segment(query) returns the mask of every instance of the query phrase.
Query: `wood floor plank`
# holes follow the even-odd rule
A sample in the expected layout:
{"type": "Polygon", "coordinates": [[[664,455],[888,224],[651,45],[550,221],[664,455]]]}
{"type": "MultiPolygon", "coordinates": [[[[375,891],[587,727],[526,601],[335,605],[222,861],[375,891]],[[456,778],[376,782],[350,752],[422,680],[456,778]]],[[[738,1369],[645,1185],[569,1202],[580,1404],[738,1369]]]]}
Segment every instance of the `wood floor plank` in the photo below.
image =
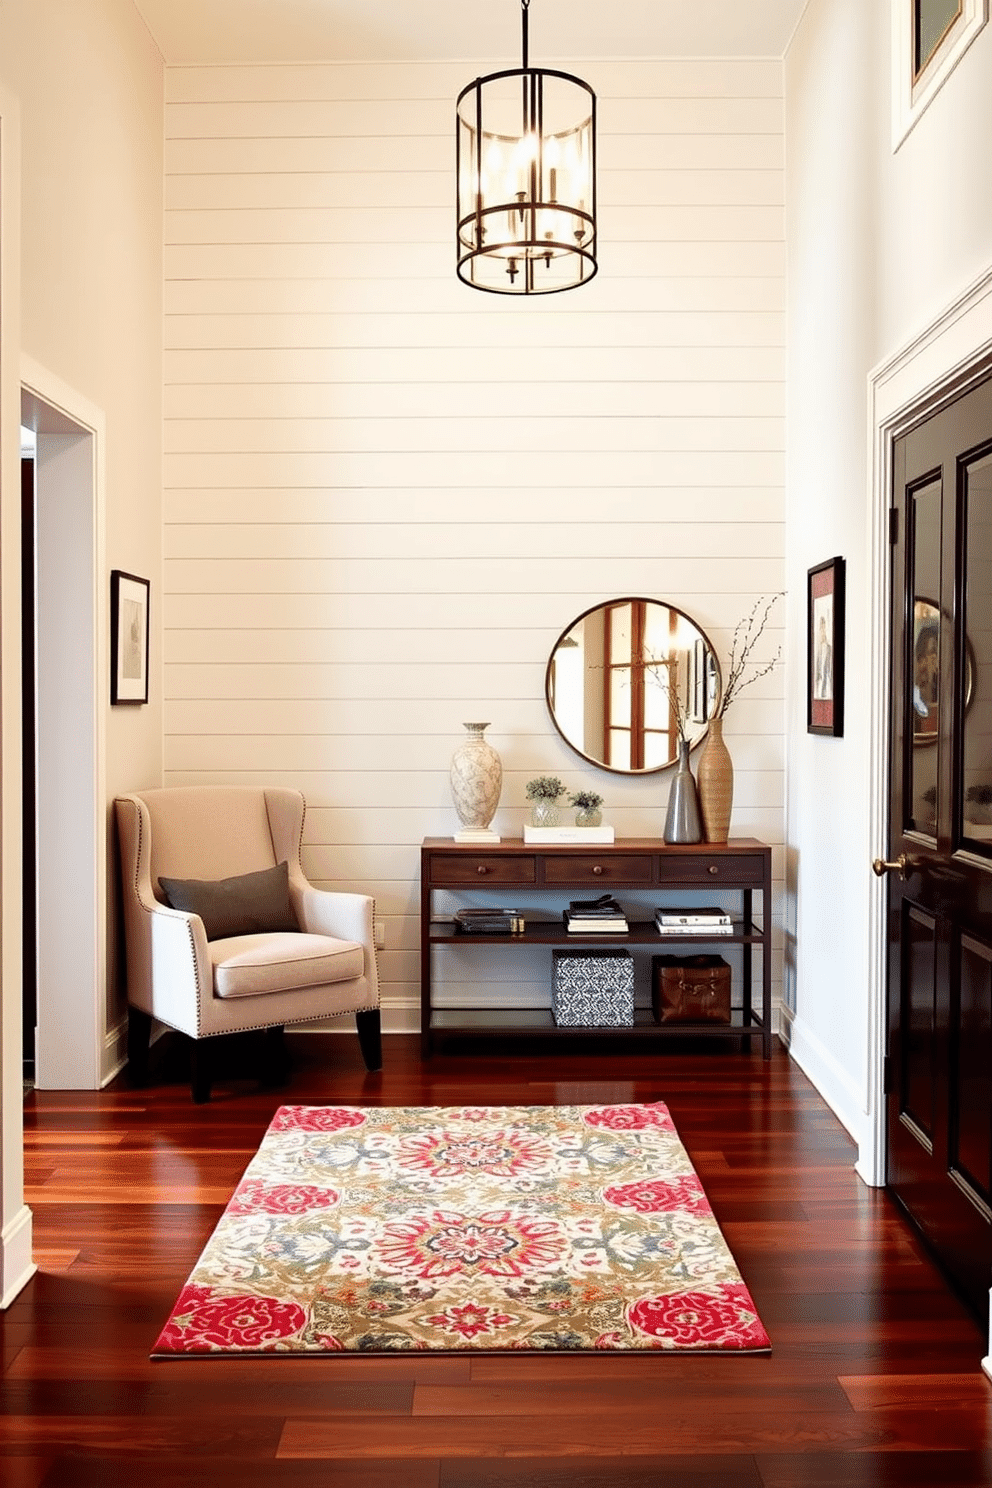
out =
{"type": "Polygon", "coordinates": [[[32,1457],[5,1457],[0,1462],[2,1467],[4,1488],[41,1488],[51,1467],[51,1458],[31,1456],[32,1457]]]}
{"type": "Polygon", "coordinates": [[[878,1375],[840,1376],[838,1383],[856,1411],[911,1408],[923,1411],[961,1407],[985,1410],[992,1425],[992,1384],[983,1373],[934,1374],[895,1373],[878,1375]]]}
{"type": "Polygon", "coordinates": [[[0,1469],[4,1456],[24,1456],[28,1446],[52,1455],[66,1452],[105,1455],[125,1450],[128,1460],[175,1452],[224,1460],[242,1457],[273,1458],[283,1428],[281,1418],[256,1414],[250,1420],[237,1416],[150,1417],[133,1405],[129,1411],[127,1396],[121,1402],[122,1411],[101,1415],[36,1413],[22,1416],[0,1416],[0,1469]],[[122,1419],[128,1421],[126,1438],[123,1433],[122,1419]]]}
{"type": "MultiPolygon", "coordinates": [[[[231,1388],[244,1392],[247,1383],[249,1398],[276,1388],[305,1388],[318,1383],[321,1389],[343,1384],[404,1382],[412,1386],[429,1383],[454,1386],[469,1383],[471,1365],[466,1355],[406,1358],[381,1357],[369,1358],[336,1357],[333,1361],[312,1357],[259,1358],[250,1360],[218,1357],[179,1357],[155,1360],[132,1349],[127,1358],[128,1377],[152,1384],[178,1379],[201,1395],[207,1391],[212,1404],[231,1388]],[[333,1366],[330,1374],[323,1367],[326,1362],[333,1366]]],[[[27,1344],[18,1351],[5,1373],[9,1380],[55,1381],[66,1376],[66,1350],[54,1340],[47,1345],[27,1344]]],[[[122,1371],[121,1358],[104,1348],[82,1346],[72,1350],[75,1370],[82,1379],[120,1379],[122,1371]]]]}
{"type": "Polygon", "coordinates": [[[635,1488],[987,1488],[992,1481],[992,1387],[979,1370],[988,1335],[962,1307],[885,1193],[867,1189],[854,1174],[854,1144],[781,1049],[770,1062],[728,1054],[465,1054],[421,1062],[415,1038],[387,1038],[383,1074],[367,1077],[355,1040],[288,1035],[294,1066],[288,1089],[268,1092],[238,1069],[233,1046],[210,1105],[192,1105],[180,1045],[168,1036],[154,1049],[151,1084],[137,1095],[122,1077],[102,1092],[34,1092],[25,1104],[27,1167],[40,1271],[0,1319],[0,1481],[12,1488],[105,1488],[132,1481],[144,1488],[635,1488]],[[666,1100],[773,1340],[768,1356],[454,1354],[363,1357],[150,1360],[149,1349],[278,1106],[286,1104],[449,1105],[570,1104],[666,1100]]]}
{"type": "Polygon", "coordinates": [[[439,1488],[440,1464],[437,1460],[407,1461],[398,1466],[396,1460],[375,1460],[335,1462],[287,1461],[241,1459],[232,1467],[215,1460],[200,1463],[180,1458],[161,1461],[143,1461],[140,1466],[140,1478],[122,1477],[122,1466],[126,1459],[93,1455],[88,1457],[63,1457],[54,1459],[39,1488],[130,1488],[133,1480],[142,1488],[239,1488],[439,1488]]]}
{"type": "MultiPolygon", "coordinates": [[[[96,1417],[109,1415],[118,1410],[144,1418],[196,1417],[207,1382],[192,1369],[159,1372],[151,1378],[46,1380],[6,1378],[0,1397],[0,1441],[10,1418],[36,1415],[42,1402],[47,1416],[96,1417]]],[[[410,1415],[415,1386],[410,1381],[332,1380],[312,1370],[309,1381],[298,1377],[250,1384],[245,1378],[210,1384],[211,1408],[225,1418],[257,1417],[262,1410],[267,1418],[312,1411],[333,1414],[335,1418],[365,1416],[410,1415]]]]}
{"type": "MultiPolygon", "coordinates": [[[[703,1441],[711,1454],[818,1449],[908,1452],[931,1449],[940,1430],[918,1412],[857,1413],[850,1410],[806,1413],[800,1417],[711,1409],[684,1411],[680,1401],[648,1416],[625,1415],[622,1435],[618,1438],[614,1421],[601,1415],[573,1414],[514,1416],[511,1432],[503,1415],[413,1416],[409,1421],[380,1416],[354,1423],[346,1419],[288,1418],[277,1448],[278,1458],[345,1459],[376,1455],[404,1457],[516,1456],[557,1458],[611,1456],[636,1457],[673,1453],[688,1454],[703,1441]]],[[[953,1430],[958,1450],[981,1450],[989,1439],[985,1422],[971,1414],[954,1412],[953,1430]]]]}
{"type": "Polygon", "coordinates": [[[554,1462],[547,1459],[505,1459],[446,1460],[441,1464],[439,1488],[764,1488],[754,1459],[749,1456],[714,1456],[693,1454],[666,1458],[634,1459],[630,1458],[570,1459],[565,1462],[554,1462]]]}
{"type": "MultiPolygon", "coordinates": [[[[449,1417],[459,1415],[501,1416],[518,1420],[530,1417],[609,1417],[615,1408],[611,1391],[604,1391],[600,1381],[543,1382],[538,1391],[530,1381],[484,1385],[474,1381],[472,1386],[422,1385],[415,1390],[412,1408],[414,1415],[449,1417]]],[[[719,1381],[723,1408],[738,1410],[752,1406],[773,1414],[789,1407],[796,1388],[796,1380],[780,1373],[775,1377],[745,1374],[719,1381]]],[[[705,1419],[712,1411],[712,1378],[691,1383],[683,1373],[671,1408],[681,1420],[693,1415],[705,1419]]],[[[803,1382],[804,1405],[808,1416],[825,1411],[846,1413],[851,1403],[837,1381],[803,1382]]],[[[633,1417],[657,1412],[660,1377],[646,1379],[627,1378],[624,1391],[625,1408],[633,1417]]]]}
{"type": "Polygon", "coordinates": [[[820,1452],[797,1454],[760,1455],[756,1458],[763,1488],[987,1488],[992,1481],[992,1451],[928,1451],[909,1453],[872,1452],[839,1454],[820,1452]]]}

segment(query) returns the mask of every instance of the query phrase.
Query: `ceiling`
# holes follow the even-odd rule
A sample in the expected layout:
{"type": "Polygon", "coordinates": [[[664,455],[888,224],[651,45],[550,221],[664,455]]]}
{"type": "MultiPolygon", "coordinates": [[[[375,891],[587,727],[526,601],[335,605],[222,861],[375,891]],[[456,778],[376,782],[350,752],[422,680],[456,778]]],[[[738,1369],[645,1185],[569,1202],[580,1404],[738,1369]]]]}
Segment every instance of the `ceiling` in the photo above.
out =
{"type": "MultiPolygon", "coordinates": [[[[520,43],[520,11],[516,0],[134,0],[167,64],[315,60],[376,60],[397,61],[501,59],[517,62],[520,43]]],[[[550,65],[554,59],[691,56],[782,56],[808,0],[607,0],[532,0],[529,25],[532,63],[550,65]]]]}

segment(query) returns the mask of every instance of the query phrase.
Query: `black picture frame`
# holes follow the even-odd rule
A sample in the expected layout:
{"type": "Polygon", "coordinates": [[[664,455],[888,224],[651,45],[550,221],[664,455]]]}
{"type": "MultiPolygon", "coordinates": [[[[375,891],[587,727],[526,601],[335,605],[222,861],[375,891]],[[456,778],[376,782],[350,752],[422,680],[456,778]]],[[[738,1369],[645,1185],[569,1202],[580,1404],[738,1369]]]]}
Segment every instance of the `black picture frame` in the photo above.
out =
{"type": "Polygon", "coordinates": [[[148,703],[150,581],[121,570],[111,570],[111,705],[139,705],[148,703]]]}
{"type": "Polygon", "coordinates": [[[839,737],[843,735],[844,713],[845,629],[845,595],[846,563],[842,557],[834,557],[808,570],[807,593],[807,731],[812,734],[839,737]]]}

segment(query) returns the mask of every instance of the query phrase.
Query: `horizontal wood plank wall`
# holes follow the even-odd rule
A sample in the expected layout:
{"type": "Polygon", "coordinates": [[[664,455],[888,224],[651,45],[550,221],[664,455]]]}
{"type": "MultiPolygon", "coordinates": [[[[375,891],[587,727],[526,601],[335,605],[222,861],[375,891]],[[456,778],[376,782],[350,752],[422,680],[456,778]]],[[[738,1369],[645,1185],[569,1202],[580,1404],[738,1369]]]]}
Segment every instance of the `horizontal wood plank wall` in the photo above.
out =
{"type": "MultiPolygon", "coordinates": [[[[305,864],[316,881],[373,892],[387,935],[380,962],[387,1027],[416,1027],[418,842],[456,829],[446,771],[466,719],[487,718],[506,773],[497,829],[520,835],[528,777],[546,771],[601,790],[618,834],[661,834],[670,776],[631,780],[592,771],[559,740],[543,705],[544,665],[557,635],[586,607],[617,594],[665,597],[699,619],[725,659],[736,620],[783,581],[784,301],[782,72],[778,61],[575,63],[600,96],[600,275],[582,290],[525,303],[468,290],[454,276],[454,96],[479,68],[446,64],[170,68],[167,73],[165,626],[167,783],[290,783],[309,798],[305,864]]],[[[728,716],[727,735],[737,769],[733,833],[771,840],[781,884],[784,792],[783,675],[780,669],[748,691],[728,716]]],[[[493,959],[486,975],[515,1000],[547,996],[546,972],[493,959]]],[[[776,623],[764,654],[783,640],[776,623]]]]}

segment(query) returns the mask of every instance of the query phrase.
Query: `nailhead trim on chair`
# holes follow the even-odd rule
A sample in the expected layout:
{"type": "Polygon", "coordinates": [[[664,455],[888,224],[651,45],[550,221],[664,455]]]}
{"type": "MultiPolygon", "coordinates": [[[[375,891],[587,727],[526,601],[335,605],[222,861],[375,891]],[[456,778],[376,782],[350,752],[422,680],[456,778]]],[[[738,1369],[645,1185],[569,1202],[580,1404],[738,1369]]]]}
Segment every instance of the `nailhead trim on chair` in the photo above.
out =
{"type": "MultiPolygon", "coordinates": [[[[137,847],[134,883],[135,896],[142,910],[149,916],[155,912],[144,904],[139,889],[139,873],[142,855],[143,839],[143,814],[140,807],[135,807],[137,822],[137,847]]],[[[202,988],[195,942],[191,925],[187,919],[186,928],[190,947],[191,959],[195,974],[197,1001],[197,1031],[202,1023],[202,988]]],[[[207,1036],[198,1032],[193,1037],[207,1036]]]]}

